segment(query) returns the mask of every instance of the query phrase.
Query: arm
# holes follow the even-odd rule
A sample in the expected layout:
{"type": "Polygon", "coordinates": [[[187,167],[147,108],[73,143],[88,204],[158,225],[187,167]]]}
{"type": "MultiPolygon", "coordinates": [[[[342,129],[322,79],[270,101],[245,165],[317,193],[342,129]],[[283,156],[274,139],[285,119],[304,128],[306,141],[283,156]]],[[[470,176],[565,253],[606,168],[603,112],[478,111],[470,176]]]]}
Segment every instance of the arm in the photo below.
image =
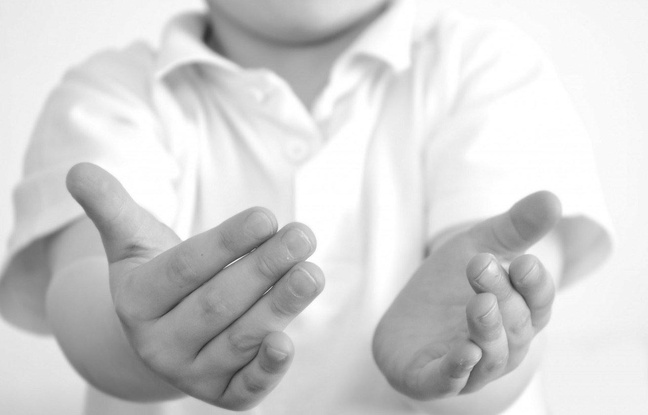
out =
{"type": "Polygon", "coordinates": [[[47,311],[55,334],[70,361],[83,377],[103,391],[121,398],[140,401],[168,399],[187,394],[217,406],[237,410],[247,409],[259,403],[279,382],[289,367],[294,353],[292,342],[282,331],[323,289],[323,275],[317,266],[303,261],[315,250],[315,241],[311,231],[302,224],[290,224],[278,231],[275,217],[266,209],[252,208],[235,215],[214,228],[183,241],[133,201],[116,179],[95,165],[76,165],[68,175],[68,188],[92,221],[82,219],[51,239],[49,246],[49,260],[55,275],[47,295],[47,311]]]}
{"type": "Polygon", "coordinates": [[[555,289],[549,270],[534,255],[520,255],[533,246],[539,255],[545,255],[554,273],[560,273],[561,266],[560,246],[553,230],[560,218],[560,205],[554,197],[545,192],[530,196],[517,203],[508,212],[479,223],[455,229],[435,243],[429,255],[398,296],[381,321],[374,336],[374,356],[379,367],[392,385],[421,409],[442,414],[499,413],[512,403],[526,387],[538,364],[542,349],[539,334],[549,320],[555,289]]]}
{"type": "Polygon", "coordinates": [[[52,279],[47,295],[47,313],[49,322],[55,336],[67,358],[84,379],[103,392],[126,400],[145,401],[167,399],[184,396],[180,391],[172,387],[144,365],[128,342],[116,313],[110,292],[107,260],[98,231],[88,218],[83,218],[54,235],[48,242],[48,253],[52,279]]]}

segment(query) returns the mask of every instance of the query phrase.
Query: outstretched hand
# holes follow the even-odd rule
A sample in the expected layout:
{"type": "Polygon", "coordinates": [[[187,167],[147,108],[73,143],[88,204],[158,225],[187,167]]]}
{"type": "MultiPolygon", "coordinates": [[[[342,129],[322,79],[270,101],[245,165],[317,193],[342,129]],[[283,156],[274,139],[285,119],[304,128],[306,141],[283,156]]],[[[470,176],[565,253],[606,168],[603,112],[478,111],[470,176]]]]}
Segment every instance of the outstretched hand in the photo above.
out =
{"type": "Polygon", "coordinates": [[[294,352],[292,342],[282,331],[323,289],[324,277],[317,265],[303,261],[315,250],[315,237],[306,226],[294,222],[278,231],[275,217],[266,209],[252,208],[238,214],[212,229],[182,242],[172,231],[135,203],[117,180],[99,167],[89,164],[79,164],[68,173],[67,185],[72,195],[81,205],[100,232],[109,264],[110,287],[116,312],[129,342],[144,364],[173,386],[192,396],[221,407],[240,410],[254,406],[274,388],[288,368],[294,352]]]}
{"type": "Polygon", "coordinates": [[[473,392],[517,368],[524,358],[535,335],[548,323],[555,292],[552,278],[538,258],[522,254],[555,227],[561,216],[560,202],[552,193],[538,192],[521,200],[505,213],[458,232],[432,251],[385,314],[375,332],[373,345],[374,357],[380,369],[394,388],[414,399],[429,400],[473,392]]]}

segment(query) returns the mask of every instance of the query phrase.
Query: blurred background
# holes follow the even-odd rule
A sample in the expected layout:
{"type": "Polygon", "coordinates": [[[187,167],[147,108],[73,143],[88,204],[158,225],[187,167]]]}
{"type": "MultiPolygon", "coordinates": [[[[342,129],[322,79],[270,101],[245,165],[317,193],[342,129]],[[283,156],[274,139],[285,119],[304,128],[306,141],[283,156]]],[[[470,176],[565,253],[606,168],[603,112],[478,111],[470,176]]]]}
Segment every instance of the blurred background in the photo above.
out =
{"type": "MultiPolygon", "coordinates": [[[[553,60],[591,135],[603,188],[617,234],[617,245],[613,259],[593,276],[560,294],[550,328],[551,338],[542,371],[543,384],[552,414],[648,414],[648,2],[643,0],[421,0],[424,9],[431,13],[441,8],[456,8],[473,15],[509,20],[522,28],[536,40],[553,60]]],[[[43,101],[67,67],[101,48],[123,45],[136,38],[144,38],[155,44],[166,20],[178,11],[202,7],[200,0],[60,0],[51,2],[30,0],[1,0],[0,5],[0,123],[3,134],[0,141],[0,257],[5,253],[5,242],[12,224],[11,189],[18,179],[26,143],[43,101]]],[[[0,321],[0,414],[81,414],[84,383],[68,365],[52,339],[32,336],[0,321]]]]}

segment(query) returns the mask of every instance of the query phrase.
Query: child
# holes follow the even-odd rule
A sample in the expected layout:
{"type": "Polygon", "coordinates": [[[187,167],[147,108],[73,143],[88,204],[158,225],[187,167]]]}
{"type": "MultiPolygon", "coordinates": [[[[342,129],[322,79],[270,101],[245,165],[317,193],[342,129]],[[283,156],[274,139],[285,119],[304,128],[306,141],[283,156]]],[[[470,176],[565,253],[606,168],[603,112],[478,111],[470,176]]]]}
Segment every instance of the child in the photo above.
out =
{"type": "Polygon", "coordinates": [[[534,45],[511,28],[476,22],[456,15],[441,15],[431,23],[417,23],[415,6],[410,0],[312,1],[209,0],[207,14],[183,16],[170,24],[158,51],[138,42],[123,50],[100,53],[68,73],[47,103],[27,155],[24,179],[16,191],[17,220],[1,290],[3,315],[33,331],[52,331],[72,365],[89,382],[88,413],[220,413],[232,408],[261,414],[500,413],[522,394],[537,366],[554,295],[553,275],[563,285],[597,266],[610,248],[587,141],[553,73],[534,45]]]}

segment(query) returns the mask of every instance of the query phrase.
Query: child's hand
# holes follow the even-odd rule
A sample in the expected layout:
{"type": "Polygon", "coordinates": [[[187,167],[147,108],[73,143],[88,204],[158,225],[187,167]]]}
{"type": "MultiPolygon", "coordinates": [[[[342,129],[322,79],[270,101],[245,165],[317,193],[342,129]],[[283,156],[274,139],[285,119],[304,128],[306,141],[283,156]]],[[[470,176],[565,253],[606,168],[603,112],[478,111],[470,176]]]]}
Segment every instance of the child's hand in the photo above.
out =
{"type": "Polygon", "coordinates": [[[537,258],[529,255],[518,256],[540,239],[554,227],[561,215],[560,203],[551,193],[540,192],[521,200],[507,212],[455,234],[432,252],[399,295],[379,324],[374,337],[374,356],[378,365],[393,387],[408,396],[420,400],[427,400],[473,392],[516,368],[524,358],[534,337],[548,322],[555,293],[552,278],[537,258]],[[512,260],[508,272],[501,264],[512,260]]]}
{"type": "Polygon", "coordinates": [[[88,164],[74,166],[68,176],[68,188],[100,231],[109,263],[110,283],[115,308],[129,342],[147,366],[172,385],[188,394],[218,406],[239,410],[254,406],[277,384],[289,367],[293,354],[292,342],[282,331],[323,289],[324,281],[321,270],[314,264],[303,262],[315,250],[315,238],[306,226],[294,223],[277,232],[276,218],[265,209],[252,208],[234,216],[215,228],[182,242],[169,228],[159,222],[134,202],[116,179],[98,167],[88,164]]]}

